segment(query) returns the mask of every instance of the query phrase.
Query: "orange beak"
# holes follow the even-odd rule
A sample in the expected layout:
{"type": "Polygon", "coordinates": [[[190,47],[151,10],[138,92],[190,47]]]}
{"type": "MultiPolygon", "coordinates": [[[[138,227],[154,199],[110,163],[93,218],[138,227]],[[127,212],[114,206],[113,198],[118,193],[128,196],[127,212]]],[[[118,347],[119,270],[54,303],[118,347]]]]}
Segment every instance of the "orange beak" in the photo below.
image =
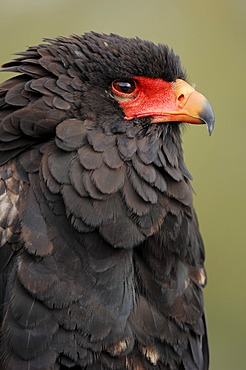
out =
{"type": "Polygon", "coordinates": [[[160,116],[153,116],[150,121],[153,123],[176,121],[191,123],[196,124],[206,124],[210,135],[212,133],[214,126],[214,114],[211,106],[207,99],[200,93],[196,91],[193,87],[183,80],[177,79],[173,84],[172,82],[173,87],[174,97],[174,109],[169,110],[161,112],[160,116]]]}

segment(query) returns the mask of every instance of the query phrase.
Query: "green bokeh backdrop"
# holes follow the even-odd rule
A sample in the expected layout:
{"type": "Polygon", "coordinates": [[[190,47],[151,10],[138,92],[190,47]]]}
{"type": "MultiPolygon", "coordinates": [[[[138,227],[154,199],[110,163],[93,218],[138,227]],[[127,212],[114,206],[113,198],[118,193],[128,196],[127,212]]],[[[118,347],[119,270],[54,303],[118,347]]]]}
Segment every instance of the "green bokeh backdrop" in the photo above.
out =
{"type": "MultiPolygon", "coordinates": [[[[179,54],[188,73],[190,82],[210,100],[216,114],[216,124],[213,136],[209,137],[204,126],[188,126],[183,137],[186,162],[194,178],[193,184],[195,191],[194,199],[206,248],[206,265],[209,279],[205,294],[209,331],[211,354],[211,370],[244,370],[246,366],[245,352],[246,348],[246,264],[246,138],[245,97],[244,90],[246,86],[246,0],[153,0],[149,1],[127,0],[0,0],[0,63],[8,61],[14,52],[23,50],[27,47],[39,43],[43,37],[53,37],[75,33],[81,34],[91,30],[107,33],[113,32],[126,36],[137,36],[159,43],[167,43],[179,54]]],[[[0,81],[9,75],[1,74],[0,81]]]]}

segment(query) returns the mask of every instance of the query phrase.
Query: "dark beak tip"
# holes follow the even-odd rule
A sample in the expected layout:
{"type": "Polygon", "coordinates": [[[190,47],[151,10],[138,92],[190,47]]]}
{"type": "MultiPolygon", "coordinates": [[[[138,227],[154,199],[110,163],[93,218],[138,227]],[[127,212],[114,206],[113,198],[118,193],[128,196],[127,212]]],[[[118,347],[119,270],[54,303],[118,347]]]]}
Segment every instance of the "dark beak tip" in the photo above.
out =
{"type": "Polygon", "coordinates": [[[215,120],[214,113],[212,108],[209,102],[207,101],[206,101],[202,111],[200,115],[201,120],[206,124],[210,137],[212,133],[214,128],[215,120]]]}

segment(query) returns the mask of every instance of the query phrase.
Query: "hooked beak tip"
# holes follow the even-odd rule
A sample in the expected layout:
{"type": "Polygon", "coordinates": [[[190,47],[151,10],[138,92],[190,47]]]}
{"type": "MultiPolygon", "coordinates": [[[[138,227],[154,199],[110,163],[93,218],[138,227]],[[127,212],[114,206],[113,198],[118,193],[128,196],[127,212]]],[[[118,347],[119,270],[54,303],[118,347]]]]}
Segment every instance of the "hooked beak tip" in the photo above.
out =
{"type": "Polygon", "coordinates": [[[213,131],[214,127],[215,120],[214,115],[214,114],[213,110],[209,102],[206,100],[203,107],[202,111],[200,113],[199,118],[206,124],[210,137],[213,131]]]}

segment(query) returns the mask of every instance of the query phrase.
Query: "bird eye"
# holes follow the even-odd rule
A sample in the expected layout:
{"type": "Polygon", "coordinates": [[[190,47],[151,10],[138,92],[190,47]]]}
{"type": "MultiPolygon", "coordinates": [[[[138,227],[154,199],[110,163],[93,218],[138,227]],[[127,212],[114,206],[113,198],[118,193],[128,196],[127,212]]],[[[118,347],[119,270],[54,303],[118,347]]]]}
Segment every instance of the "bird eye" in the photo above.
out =
{"type": "Polygon", "coordinates": [[[116,80],[112,82],[112,91],[117,95],[124,98],[125,97],[134,97],[136,96],[137,88],[136,82],[132,79],[129,79],[125,80],[116,80]]]}

